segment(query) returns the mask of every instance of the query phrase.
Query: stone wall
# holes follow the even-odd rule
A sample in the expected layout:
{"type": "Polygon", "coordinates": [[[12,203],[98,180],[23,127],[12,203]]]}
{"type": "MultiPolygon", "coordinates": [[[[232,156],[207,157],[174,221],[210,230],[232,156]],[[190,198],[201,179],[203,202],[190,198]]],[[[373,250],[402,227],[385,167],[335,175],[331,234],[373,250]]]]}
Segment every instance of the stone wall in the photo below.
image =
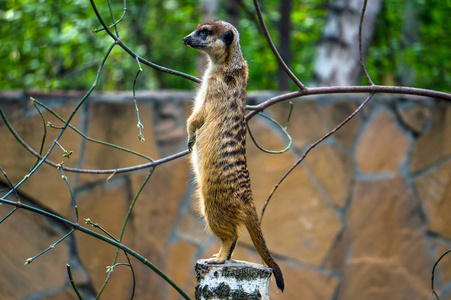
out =
{"type": "MultiPolygon", "coordinates": [[[[274,195],[261,223],[268,246],[283,270],[286,288],[284,293],[277,292],[275,282],[271,283],[271,299],[392,299],[431,299],[431,270],[436,259],[451,246],[451,104],[426,98],[376,96],[358,115],[337,133],[315,148],[281,185],[274,195]]],[[[26,260],[44,250],[70,230],[66,226],[19,208],[0,225],[0,299],[76,299],[67,276],[66,263],[70,263],[76,284],[88,300],[101,288],[115,254],[115,248],[78,231],[29,265],[24,265],[26,260]]],[[[188,157],[186,156],[157,167],[135,204],[122,241],[162,269],[193,297],[195,284],[194,265],[198,259],[209,257],[219,249],[218,241],[205,230],[204,222],[198,218],[188,157]]],[[[120,145],[157,159],[185,150],[185,121],[190,112],[191,94],[182,92],[151,92],[139,94],[138,103],[145,141],[138,141],[137,120],[131,94],[111,94],[93,95],[74,117],[72,124],[90,137],[120,145]]],[[[303,98],[295,101],[288,131],[294,139],[292,149],[284,154],[268,154],[261,151],[248,138],[247,155],[256,205],[259,212],[275,184],[311,144],[347,117],[365,97],[352,96],[303,98]]],[[[80,223],[89,218],[115,236],[119,236],[124,218],[132,201],[148,174],[148,169],[111,176],[65,172],[78,208],[80,223]]],[[[112,169],[147,163],[146,159],[86,140],[71,130],[67,130],[59,144],[74,153],[68,159],[63,158],[61,148],[55,148],[49,159],[69,167],[88,169],[112,169]]],[[[75,221],[75,210],[60,170],[45,164],[19,188],[20,200],[75,221]]],[[[42,118],[32,106],[25,93],[2,93],[0,104],[14,128],[29,145],[39,151],[44,132],[42,118]]],[[[14,184],[23,179],[37,159],[14,139],[4,122],[0,120],[0,166],[14,184]]],[[[158,276],[138,261],[132,258],[136,279],[135,299],[179,299],[178,294],[158,276]]],[[[279,129],[266,119],[257,117],[250,121],[251,132],[262,147],[275,150],[284,148],[286,141],[279,129]]],[[[129,299],[132,282],[130,268],[117,265],[101,299],[129,299]]],[[[65,119],[70,115],[80,97],[79,93],[63,93],[58,95],[34,94],[37,99],[46,103],[65,119]]],[[[436,271],[435,284],[442,299],[451,299],[451,254],[442,260],[436,271]]],[[[243,231],[233,258],[261,263],[246,231],[243,231]]],[[[280,103],[267,112],[284,125],[289,109],[289,103],[280,103]]],[[[44,152],[60,131],[48,127],[44,152]]],[[[249,102],[254,103],[270,97],[267,93],[250,93],[249,102]]],[[[44,110],[44,117],[56,127],[63,124],[44,110]]],[[[0,219],[13,209],[5,204],[0,207],[0,219]]],[[[0,176],[3,189],[7,184],[5,177],[0,176]]],[[[120,252],[119,262],[127,261],[120,252]]]]}

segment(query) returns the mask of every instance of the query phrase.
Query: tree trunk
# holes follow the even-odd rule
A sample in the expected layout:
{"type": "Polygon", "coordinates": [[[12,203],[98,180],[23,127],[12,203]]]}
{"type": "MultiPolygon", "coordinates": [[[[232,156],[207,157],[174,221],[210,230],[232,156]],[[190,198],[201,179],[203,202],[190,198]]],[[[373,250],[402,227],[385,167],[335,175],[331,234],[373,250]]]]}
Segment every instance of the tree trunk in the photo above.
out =
{"type": "MultiPolygon", "coordinates": [[[[202,22],[207,22],[212,20],[217,19],[217,14],[219,6],[219,0],[203,0],[202,3],[202,22]]],[[[206,54],[202,52],[198,54],[197,67],[198,73],[198,77],[202,78],[207,66],[208,62],[208,58],[206,54]]]]}
{"type": "MultiPolygon", "coordinates": [[[[404,21],[402,29],[402,48],[403,50],[415,44],[419,40],[419,36],[418,17],[416,8],[413,0],[407,0],[406,2],[404,14],[404,21]]],[[[415,69],[411,66],[405,62],[402,62],[400,67],[402,76],[399,79],[399,83],[406,86],[411,84],[415,78],[415,69]]]]}
{"type": "MultiPolygon", "coordinates": [[[[364,0],[334,0],[329,8],[329,13],[318,48],[318,54],[314,66],[313,85],[318,86],[341,86],[358,84],[362,71],[359,60],[359,46],[358,39],[360,18],[364,0]]],[[[363,56],[365,56],[375,28],[377,17],[381,9],[382,0],[372,0],[368,2],[362,29],[362,42],[363,56]]]]}
{"type": "Polygon", "coordinates": [[[240,18],[240,1],[236,0],[228,0],[226,4],[227,17],[227,21],[236,27],[237,27],[238,24],[237,24],[240,18]]]}
{"type": "MultiPolygon", "coordinates": [[[[291,28],[291,21],[290,17],[291,7],[291,0],[282,0],[280,6],[279,34],[280,35],[279,46],[279,52],[281,56],[287,65],[290,66],[291,60],[290,34],[291,28]]],[[[282,91],[289,90],[289,86],[290,80],[288,76],[279,64],[278,75],[278,89],[282,91]]]]}

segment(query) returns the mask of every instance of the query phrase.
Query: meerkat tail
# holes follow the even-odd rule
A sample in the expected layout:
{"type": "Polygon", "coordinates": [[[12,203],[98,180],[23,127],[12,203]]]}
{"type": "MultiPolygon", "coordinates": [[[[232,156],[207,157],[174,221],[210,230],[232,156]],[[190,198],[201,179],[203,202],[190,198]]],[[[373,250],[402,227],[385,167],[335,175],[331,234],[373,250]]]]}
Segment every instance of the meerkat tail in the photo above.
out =
{"type": "Polygon", "coordinates": [[[266,245],[260,226],[255,208],[249,209],[249,213],[246,216],[244,223],[249,233],[255,248],[264,261],[269,267],[273,269],[273,273],[276,281],[277,286],[282,292],[284,289],[284,281],[282,273],[280,268],[271,255],[266,245]]]}

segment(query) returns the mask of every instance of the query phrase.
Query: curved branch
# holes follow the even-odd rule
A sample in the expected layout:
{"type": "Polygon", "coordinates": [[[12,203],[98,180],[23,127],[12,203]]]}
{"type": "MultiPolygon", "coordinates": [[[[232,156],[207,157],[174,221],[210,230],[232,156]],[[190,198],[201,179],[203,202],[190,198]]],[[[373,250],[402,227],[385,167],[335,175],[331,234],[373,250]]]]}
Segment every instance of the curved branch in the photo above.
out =
{"type": "Polygon", "coordinates": [[[449,249],[443,253],[437,260],[434,264],[432,269],[431,284],[431,289],[433,293],[434,296],[439,300],[440,300],[440,298],[437,293],[434,286],[435,271],[440,261],[447,255],[451,252],[451,249],[449,249]]]}
{"type": "Polygon", "coordinates": [[[401,94],[422,96],[441,99],[451,101],[451,94],[432,90],[418,88],[397,86],[390,86],[375,85],[371,86],[342,86],[324,87],[306,88],[303,90],[289,93],[274,97],[254,106],[247,106],[247,109],[252,111],[246,116],[246,120],[248,120],[261,111],[277,103],[288,100],[304,96],[328,94],[357,93],[373,93],[375,94],[380,93],[401,94]]]}

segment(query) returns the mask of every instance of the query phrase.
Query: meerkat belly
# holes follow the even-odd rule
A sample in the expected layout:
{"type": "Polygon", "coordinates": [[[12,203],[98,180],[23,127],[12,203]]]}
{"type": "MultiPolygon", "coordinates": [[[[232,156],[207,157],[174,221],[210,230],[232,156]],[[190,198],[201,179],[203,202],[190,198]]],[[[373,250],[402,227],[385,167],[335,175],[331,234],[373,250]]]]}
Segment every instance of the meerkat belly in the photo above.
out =
{"type": "Polygon", "coordinates": [[[225,127],[221,124],[212,124],[204,127],[198,133],[196,144],[197,167],[199,172],[199,178],[204,196],[210,195],[214,198],[230,197],[240,188],[239,181],[239,176],[246,167],[245,156],[245,146],[240,137],[237,141],[237,136],[242,136],[242,133],[238,134],[229,127],[225,127]]]}

